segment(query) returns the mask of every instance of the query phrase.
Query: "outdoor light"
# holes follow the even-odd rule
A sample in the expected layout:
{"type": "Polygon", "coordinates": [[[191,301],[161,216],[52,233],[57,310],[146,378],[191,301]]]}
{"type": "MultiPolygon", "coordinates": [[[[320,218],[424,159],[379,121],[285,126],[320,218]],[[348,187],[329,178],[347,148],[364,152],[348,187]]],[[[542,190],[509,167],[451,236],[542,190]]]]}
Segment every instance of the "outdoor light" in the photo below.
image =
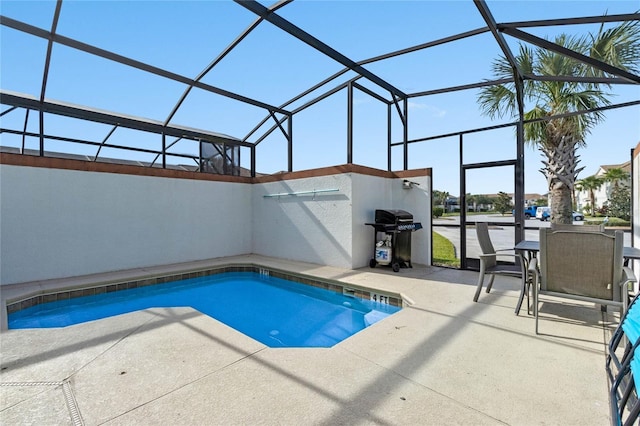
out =
{"type": "Polygon", "coordinates": [[[409,189],[413,188],[414,185],[419,185],[419,183],[410,181],[405,179],[404,181],[403,179],[403,189],[409,189]]]}

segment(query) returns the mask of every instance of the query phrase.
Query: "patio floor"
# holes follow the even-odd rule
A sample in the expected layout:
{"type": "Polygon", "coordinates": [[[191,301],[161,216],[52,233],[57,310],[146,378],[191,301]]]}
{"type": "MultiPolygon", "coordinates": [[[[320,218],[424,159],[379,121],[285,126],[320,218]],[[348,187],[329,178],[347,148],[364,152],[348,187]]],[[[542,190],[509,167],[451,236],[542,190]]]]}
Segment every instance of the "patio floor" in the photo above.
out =
{"type": "Polygon", "coordinates": [[[478,273],[415,265],[396,274],[386,268],[347,270],[251,255],[144,270],[148,273],[240,262],[259,264],[404,294],[413,305],[329,349],[271,349],[190,308],[152,309],[59,329],[10,330],[0,333],[1,356],[0,415],[1,424],[112,425],[165,424],[227,425],[274,424],[352,425],[509,424],[605,425],[609,423],[605,349],[615,323],[614,317],[589,304],[541,303],[541,335],[535,336],[533,319],[524,308],[520,316],[513,314],[519,293],[518,280],[498,277],[491,294],[482,293],[478,303],[472,303],[478,273]]]}

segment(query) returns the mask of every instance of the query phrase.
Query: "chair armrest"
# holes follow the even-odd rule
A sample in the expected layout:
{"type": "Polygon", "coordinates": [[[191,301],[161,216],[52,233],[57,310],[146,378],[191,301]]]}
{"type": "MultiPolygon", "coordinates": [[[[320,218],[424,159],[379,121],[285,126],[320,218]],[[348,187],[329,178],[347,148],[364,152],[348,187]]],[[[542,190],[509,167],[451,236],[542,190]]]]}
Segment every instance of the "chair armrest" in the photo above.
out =
{"type": "Polygon", "coordinates": [[[517,254],[513,253],[496,253],[495,256],[504,257],[520,258],[521,257],[517,254]]]}
{"type": "Polygon", "coordinates": [[[627,292],[629,289],[629,284],[635,283],[638,281],[633,272],[629,267],[623,267],[623,271],[622,278],[620,284],[623,288],[626,284],[627,292]]]}
{"type": "Polygon", "coordinates": [[[497,252],[495,253],[506,252],[512,252],[507,254],[515,254],[515,250],[513,249],[499,249],[495,251],[497,252]]]}
{"type": "Polygon", "coordinates": [[[629,288],[630,284],[637,282],[637,280],[632,270],[628,267],[623,266],[623,272],[620,283],[621,289],[621,296],[623,304],[623,312],[627,312],[629,305],[629,288]]]}
{"type": "Polygon", "coordinates": [[[498,257],[503,258],[509,257],[514,259],[514,261],[521,260],[520,256],[515,254],[497,253],[492,253],[490,254],[479,254],[479,258],[481,261],[487,259],[491,258],[495,258],[497,259],[498,257]]]}

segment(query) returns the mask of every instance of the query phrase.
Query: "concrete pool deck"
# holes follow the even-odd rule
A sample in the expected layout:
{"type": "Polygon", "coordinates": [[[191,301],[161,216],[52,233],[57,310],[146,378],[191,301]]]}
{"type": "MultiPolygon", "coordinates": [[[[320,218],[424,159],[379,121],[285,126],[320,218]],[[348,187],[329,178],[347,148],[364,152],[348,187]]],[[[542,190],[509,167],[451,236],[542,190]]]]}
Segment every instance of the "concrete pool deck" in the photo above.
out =
{"type": "MultiPolygon", "coordinates": [[[[160,273],[234,263],[253,263],[404,295],[412,305],[333,347],[325,349],[271,349],[190,308],[152,309],[59,329],[12,330],[0,332],[0,424],[103,424],[116,425],[161,424],[228,425],[264,424],[297,425],[375,424],[384,425],[476,424],[581,424],[609,424],[607,382],[604,366],[606,345],[617,319],[590,304],[541,303],[541,336],[534,335],[534,319],[523,310],[518,317],[513,312],[519,293],[518,280],[498,277],[491,294],[482,293],[478,303],[472,303],[478,273],[415,265],[396,274],[386,268],[348,270],[250,255],[156,268],[146,268],[143,273],[160,273]]],[[[129,274],[140,277],[142,269],[129,274]]]]}

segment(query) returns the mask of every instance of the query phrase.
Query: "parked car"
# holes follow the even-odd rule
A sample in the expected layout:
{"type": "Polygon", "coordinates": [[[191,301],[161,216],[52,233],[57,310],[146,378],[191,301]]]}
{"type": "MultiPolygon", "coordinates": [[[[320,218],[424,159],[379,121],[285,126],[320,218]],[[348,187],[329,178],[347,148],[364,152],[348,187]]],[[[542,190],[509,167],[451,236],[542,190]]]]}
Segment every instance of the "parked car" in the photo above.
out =
{"type": "MultiPolygon", "coordinates": [[[[548,207],[538,207],[537,211],[536,212],[536,218],[542,221],[547,221],[550,217],[550,208],[548,207]]],[[[572,214],[573,221],[584,221],[584,215],[581,213],[573,211],[572,214]]]]}
{"type": "MultiPolygon", "coordinates": [[[[525,219],[529,219],[536,216],[537,206],[529,206],[524,209],[524,213],[525,219]]],[[[515,216],[515,210],[516,209],[512,210],[512,215],[515,216]]]]}
{"type": "Polygon", "coordinates": [[[550,215],[550,207],[538,207],[536,211],[536,215],[535,216],[538,220],[545,221],[549,219],[550,215]]]}

